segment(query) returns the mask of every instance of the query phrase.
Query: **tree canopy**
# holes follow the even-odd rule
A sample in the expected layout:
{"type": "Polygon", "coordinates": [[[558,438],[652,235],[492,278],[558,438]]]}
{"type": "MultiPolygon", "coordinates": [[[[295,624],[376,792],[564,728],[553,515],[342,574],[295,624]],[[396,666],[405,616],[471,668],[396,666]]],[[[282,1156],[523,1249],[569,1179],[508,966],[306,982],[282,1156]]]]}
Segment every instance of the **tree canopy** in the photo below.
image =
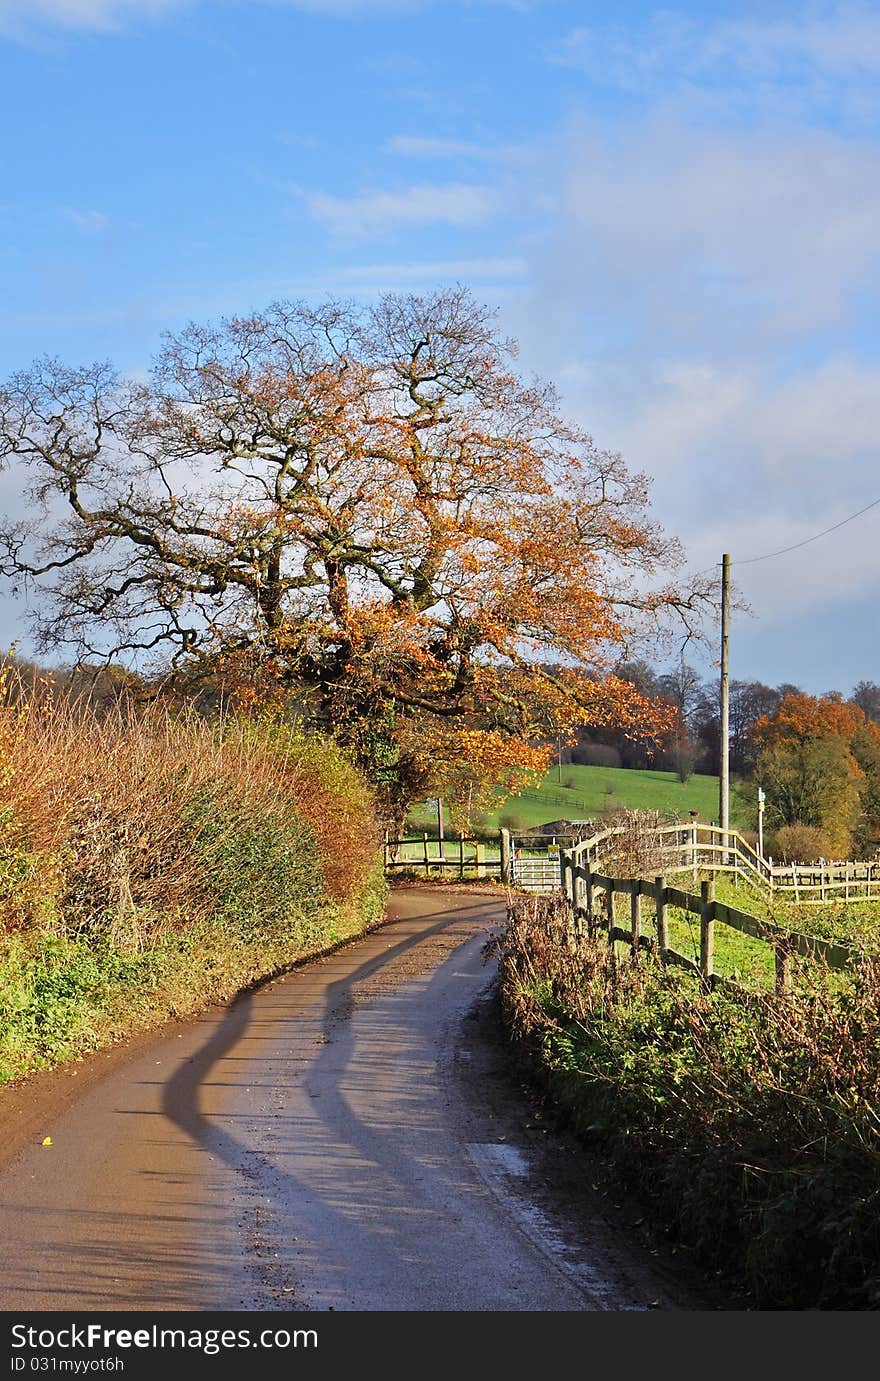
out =
{"type": "Polygon", "coordinates": [[[188,327],[166,341],[146,381],[120,377],[107,363],[74,369],[45,358],[0,389],[0,458],[25,470],[29,513],[0,530],[0,571],[42,590],[34,622],[39,647],[79,659],[152,660],[191,680],[202,674],[242,690],[293,696],[302,713],[350,744],[359,760],[405,795],[423,787],[444,762],[518,767],[538,764],[535,745],[579,722],[646,726],[655,712],[633,686],[608,673],[633,640],[674,612],[691,632],[710,587],[681,590],[668,582],[681,553],[649,517],[647,481],[561,416],[553,387],[514,372],[515,346],[499,337],[493,315],[461,288],[425,296],[386,296],[376,304],[278,302],[258,314],[188,327]]]}
{"type": "Polygon", "coordinates": [[[874,854],[880,842],[880,726],[868,718],[859,704],[835,692],[816,697],[797,690],[784,694],[774,712],[757,720],[753,732],[758,751],[756,777],[768,792],[768,822],[773,826],[802,824],[822,828],[832,850],[840,857],[849,856],[853,849],[864,857],[874,854]]]}

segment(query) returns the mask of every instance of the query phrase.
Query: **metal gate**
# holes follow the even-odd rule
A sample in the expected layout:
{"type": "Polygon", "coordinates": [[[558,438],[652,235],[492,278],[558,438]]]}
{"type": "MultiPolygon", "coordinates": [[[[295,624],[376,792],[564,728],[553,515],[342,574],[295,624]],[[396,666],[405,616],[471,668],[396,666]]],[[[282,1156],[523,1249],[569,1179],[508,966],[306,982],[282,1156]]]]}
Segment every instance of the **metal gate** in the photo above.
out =
{"type": "Polygon", "coordinates": [[[534,840],[529,840],[528,852],[518,841],[512,841],[511,874],[512,885],[526,891],[537,893],[551,893],[561,890],[560,853],[560,845],[554,841],[548,844],[546,850],[536,851],[534,847],[534,840]]]}

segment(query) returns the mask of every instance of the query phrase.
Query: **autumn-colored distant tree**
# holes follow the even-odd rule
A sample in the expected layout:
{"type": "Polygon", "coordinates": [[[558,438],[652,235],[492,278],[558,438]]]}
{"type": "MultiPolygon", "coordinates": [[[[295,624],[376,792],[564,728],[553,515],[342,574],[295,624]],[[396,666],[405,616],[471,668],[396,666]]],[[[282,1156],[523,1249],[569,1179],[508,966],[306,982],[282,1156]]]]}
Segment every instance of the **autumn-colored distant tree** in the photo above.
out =
{"type": "Polygon", "coordinates": [[[880,827],[880,726],[869,720],[860,706],[835,692],[816,698],[798,690],[784,695],[775,711],[758,720],[752,733],[758,750],[756,777],[767,793],[768,825],[803,825],[820,827],[837,855],[847,856],[853,848],[863,853],[873,854],[880,827]]]}
{"type": "Polygon", "coordinates": [[[851,701],[846,701],[839,692],[830,692],[821,696],[813,696],[801,690],[784,694],[773,712],[760,718],[755,724],[753,734],[759,747],[785,738],[804,742],[810,739],[829,737],[838,737],[849,743],[866,718],[862,710],[851,701]]]}
{"type": "Polygon", "coordinates": [[[73,370],[45,359],[0,390],[0,458],[21,468],[29,515],[0,531],[1,569],[17,582],[38,582],[44,594],[35,625],[40,647],[84,659],[165,657],[176,675],[193,680],[203,673],[253,696],[292,696],[304,717],[334,732],[383,786],[397,813],[446,762],[472,761],[490,772],[539,765],[542,743],[578,722],[646,725],[654,712],[632,685],[605,674],[634,634],[673,610],[689,623],[709,589],[652,588],[649,579],[676,562],[679,552],[647,517],[647,482],[560,417],[552,387],[517,377],[491,313],[460,288],[427,296],[387,296],[371,308],[280,302],[261,312],[169,336],[147,382],[119,378],[107,364],[73,370]]]}

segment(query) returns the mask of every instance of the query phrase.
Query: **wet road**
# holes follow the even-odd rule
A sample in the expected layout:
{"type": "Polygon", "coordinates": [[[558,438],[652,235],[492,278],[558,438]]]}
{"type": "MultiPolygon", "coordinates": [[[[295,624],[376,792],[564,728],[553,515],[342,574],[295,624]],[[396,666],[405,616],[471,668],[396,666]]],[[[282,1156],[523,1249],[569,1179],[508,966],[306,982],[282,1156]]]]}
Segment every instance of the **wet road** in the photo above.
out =
{"type": "MultiPolygon", "coordinates": [[[[498,1071],[498,1044],[484,1034],[493,969],[481,955],[487,932],[503,918],[495,898],[414,890],[394,894],[391,924],[140,1047],[57,1112],[50,1111],[0,1175],[0,1308],[35,1310],[607,1310],[696,1307],[656,1275],[650,1259],[627,1247],[581,1202],[552,1184],[552,1147],[525,1134],[529,1108],[498,1071]]],[[[27,1084],[13,1094],[26,1107],[27,1084]]]]}

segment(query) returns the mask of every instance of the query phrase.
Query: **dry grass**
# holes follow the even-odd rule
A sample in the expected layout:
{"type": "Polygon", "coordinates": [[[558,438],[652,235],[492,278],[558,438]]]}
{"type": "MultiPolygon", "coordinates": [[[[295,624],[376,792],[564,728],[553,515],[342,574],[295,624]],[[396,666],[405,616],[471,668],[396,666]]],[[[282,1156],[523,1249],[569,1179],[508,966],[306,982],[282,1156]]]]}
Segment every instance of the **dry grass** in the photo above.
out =
{"type": "Polygon", "coordinates": [[[331,745],[308,739],[287,726],[226,720],[211,724],[193,714],[122,704],[100,714],[86,702],[51,695],[22,698],[8,684],[0,709],[0,849],[6,860],[7,886],[0,889],[0,922],[6,930],[47,920],[46,904],[53,895],[61,902],[56,920],[69,933],[89,932],[99,925],[141,926],[197,923],[210,915],[216,899],[211,879],[243,830],[255,825],[284,830],[294,818],[312,830],[328,896],[342,905],[350,901],[363,881],[365,860],[374,854],[378,841],[368,790],[331,745]],[[210,817],[211,831],[198,828],[201,813],[210,817]]]}
{"type": "Polygon", "coordinates": [[[499,941],[503,1003],[511,1033],[586,1135],[604,1142],[623,1173],[644,1190],[650,1211],[659,1212],[712,1267],[742,1273],[762,1308],[876,1309],[880,1304],[880,963],[866,954],[844,985],[815,965],[803,965],[792,996],[722,989],[707,994],[692,978],[643,955],[637,964],[622,958],[603,938],[574,933],[567,907],[559,900],[533,899],[514,906],[507,932],[499,941]]]}
{"type": "Polygon", "coordinates": [[[226,996],[261,974],[332,943],[378,917],[383,895],[377,829],[370,790],[337,748],[278,721],[223,719],[210,723],[192,712],[124,704],[108,707],[54,693],[50,686],[24,691],[8,670],[0,673],[0,1067],[0,1078],[94,1045],[123,1028],[130,1008],[132,1026],[226,996]]]}

